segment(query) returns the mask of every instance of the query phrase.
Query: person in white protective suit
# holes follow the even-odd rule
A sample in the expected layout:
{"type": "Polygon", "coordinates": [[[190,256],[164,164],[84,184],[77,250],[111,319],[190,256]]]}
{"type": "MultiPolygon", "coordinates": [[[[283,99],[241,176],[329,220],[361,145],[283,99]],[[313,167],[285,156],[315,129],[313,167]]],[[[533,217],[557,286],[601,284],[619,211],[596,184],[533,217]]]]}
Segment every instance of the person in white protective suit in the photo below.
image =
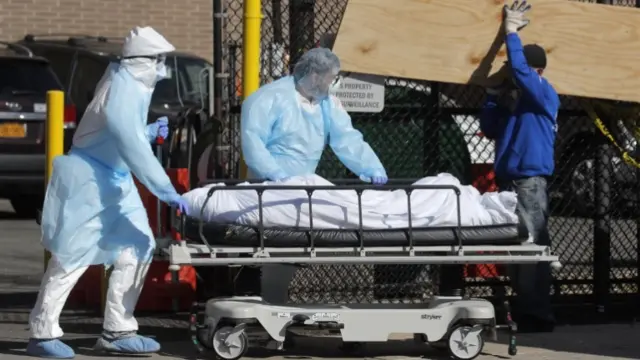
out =
{"type": "Polygon", "coordinates": [[[60,340],[63,334],[58,322],[62,309],[74,285],[91,264],[113,265],[107,295],[102,336],[98,339],[95,348],[106,352],[135,354],[157,352],[161,347],[154,339],[137,335],[138,325],[133,314],[155,247],[154,235],[149,226],[147,214],[133,181],[132,174],[158,198],[184,212],[189,210],[152,152],[151,143],[159,136],[166,137],[168,133],[166,118],[147,126],[148,109],[155,84],[166,75],[164,61],[166,53],[176,50],[165,38],[150,27],[136,27],[127,36],[123,45],[121,61],[110,65],[97,86],[94,98],[89,105],[75,134],[72,147],[68,154],[55,159],[52,176],[47,188],[42,217],[42,240],[44,247],[53,254],[42,281],[37,301],[30,315],[30,339],[26,353],[32,356],[54,358],[74,358],[74,351],[60,340]]]}
{"type": "Polygon", "coordinates": [[[364,141],[361,133],[353,128],[350,116],[342,106],[338,98],[329,94],[330,89],[338,87],[340,66],[339,58],[327,48],[315,48],[306,52],[295,65],[293,74],[261,87],[243,102],[241,114],[241,139],[242,153],[249,172],[249,177],[277,181],[281,181],[293,176],[300,176],[314,174],[323,151],[327,143],[345,166],[364,181],[382,185],[388,181],[386,171],[372,148],[364,141]]]}

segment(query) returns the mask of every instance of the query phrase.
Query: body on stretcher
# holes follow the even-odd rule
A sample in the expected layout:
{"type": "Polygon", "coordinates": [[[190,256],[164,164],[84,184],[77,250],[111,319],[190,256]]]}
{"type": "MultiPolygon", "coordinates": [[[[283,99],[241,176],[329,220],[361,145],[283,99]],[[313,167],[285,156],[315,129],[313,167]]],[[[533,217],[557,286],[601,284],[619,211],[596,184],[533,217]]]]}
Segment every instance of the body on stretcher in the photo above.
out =
{"type": "MultiPolygon", "coordinates": [[[[464,186],[452,184],[423,185],[417,184],[374,186],[364,184],[338,185],[247,184],[232,186],[211,186],[198,214],[180,217],[176,224],[184,241],[176,242],[164,249],[174,271],[181,265],[208,266],[290,264],[466,264],[490,263],[515,264],[559,261],[549,248],[531,243],[524,227],[516,221],[472,226],[464,223],[476,221],[464,214],[464,186]],[[393,190],[406,192],[406,227],[371,229],[363,225],[363,199],[370,190],[393,190]],[[346,190],[355,192],[358,217],[357,226],[318,229],[314,227],[314,192],[346,190]],[[265,192],[303,191],[307,199],[308,227],[265,227],[265,207],[273,205],[264,200],[265,192]],[[245,221],[229,223],[217,222],[204,216],[209,199],[222,192],[230,193],[255,191],[257,203],[244,205],[257,213],[255,224],[245,221]],[[455,221],[433,226],[414,226],[413,204],[419,192],[453,193],[455,221]]],[[[200,323],[196,321],[199,309],[194,309],[192,329],[195,342],[214,350],[219,358],[232,359],[241,358],[250,345],[268,345],[281,350],[285,345],[285,335],[289,330],[301,327],[338,333],[346,344],[357,342],[386,341],[391,333],[412,333],[420,340],[445,346],[453,357],[459,359],[472,359],[482,352],[483,340],[481,333],[489,332],[494,335],[498,327],[493,304],[483,299],[469,299],[458,297],[436,297],[426,304],[345,305],[292,306],[270,304],[256,297],[211,298],[204,307],[205,319],[200,323]]],[[[508,318],[507,326],[512,336],[509,354],[516,353],[515,338],[516,325],[508,318]]]]}

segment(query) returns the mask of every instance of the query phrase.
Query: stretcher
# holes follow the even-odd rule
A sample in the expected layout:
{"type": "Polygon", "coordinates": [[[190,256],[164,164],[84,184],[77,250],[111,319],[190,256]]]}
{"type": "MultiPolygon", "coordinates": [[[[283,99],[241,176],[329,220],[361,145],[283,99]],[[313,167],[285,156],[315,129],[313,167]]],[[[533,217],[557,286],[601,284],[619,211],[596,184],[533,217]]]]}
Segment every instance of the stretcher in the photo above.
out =
{"type": "MultiPolygon", "coordinates": [[[[183,214],[173,220],[182,238],[164,249],[174,272],[182,265],[203,266],[258,266],[272,264],[514,264],[546,262],[558,264],[558,256],[551,253],[549,247],[532,244],[524,225],[517,223],[486,226],[463,226],[461,221],[460,188],[447,185],[387,185],[380,187],[362,184],[326,186],[256,185],[211,187],[207,194],[207,201],[217,191],[255,191],[257,195],[258,221],[254,225],[202,221],[207,202],[191,217],[183,214]],[[362,195],[367,189],[388,190],[404,190],[407,194],[408,228],[365,229],[362,225],[362,195]],[[318,229],[313,227],[313,192],[328,190],[355,190],[358,195],[359,226],[347,229],[318,229]],[[265,228],[263,194],[267,191],[304,190],[309,198],[309,226],[304,228],[265,228]],[[419,190],[454,192],[457,200],[457,225],[434,227],[413,227],[412,221],[411,193],[419,190]]],[[[293,306],[267,303],[259,297],[228,297],[209,299],[204,307],[204,320],[198,320],[199,309],[195,306],[191,318],[192,340],[198,347],[212,349],[218,359],[240,359],[251,346],[263,346],[275,349],[286,348],[289,330],[297,328],[331,333],[342,338],[346,349],[353,349],[357,343],[387,341],[391,333],[412,333],[415,339],[446,348],[454,359],[473,359],[481,353],[484,344],[483,335],[488,334],[495,338],[497,329],[507,329],[510,334],[509,354],[516,355],[515,335],[517,327],[506,310],[506,325],[498,325],[493,304],[486,300],[460,297],[435,297],[426,304],[308,305],[293,306]]]]}

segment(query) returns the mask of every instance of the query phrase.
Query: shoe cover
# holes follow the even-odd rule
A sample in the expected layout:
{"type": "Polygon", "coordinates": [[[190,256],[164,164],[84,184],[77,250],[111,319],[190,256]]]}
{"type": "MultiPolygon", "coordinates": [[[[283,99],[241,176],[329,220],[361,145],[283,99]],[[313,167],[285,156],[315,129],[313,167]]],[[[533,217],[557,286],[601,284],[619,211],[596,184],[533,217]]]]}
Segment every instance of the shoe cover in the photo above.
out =
{"type": "Polygon", "coordinates": [[[44,340],[38,339],[30,339],[26,351],[27,355],[34,357],[58,359],[71,359],[75,357],[73,349],[58,339],[48,339],[44,340]]]}
{"type": "Polygon", "coordinates": [[[158,352],[161,348],[158,342],[150,338],[137,335],[128,336],[114,339],[108,339],[104,337],[99,338],[94,348],[95,350],[99,350],[110,353],[129,354],[145,354],[158,352]]]}

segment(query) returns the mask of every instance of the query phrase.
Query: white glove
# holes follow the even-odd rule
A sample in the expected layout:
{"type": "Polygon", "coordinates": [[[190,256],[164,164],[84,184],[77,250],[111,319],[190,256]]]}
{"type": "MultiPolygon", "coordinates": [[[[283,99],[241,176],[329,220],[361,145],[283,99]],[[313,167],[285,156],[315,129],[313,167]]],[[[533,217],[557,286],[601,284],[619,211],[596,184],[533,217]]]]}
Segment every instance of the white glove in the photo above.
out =
{"type": "Polygon", "coordinates": [[[517,0],[515,0],[511,6],[505,5],[504,10],[504,25],[506,34],[516,33],[523,28],[529,24],[529,19],[525,18],[526,12],[531,9],[531,5],[527,4],[526,0],[521,3],[517,0]]]}

